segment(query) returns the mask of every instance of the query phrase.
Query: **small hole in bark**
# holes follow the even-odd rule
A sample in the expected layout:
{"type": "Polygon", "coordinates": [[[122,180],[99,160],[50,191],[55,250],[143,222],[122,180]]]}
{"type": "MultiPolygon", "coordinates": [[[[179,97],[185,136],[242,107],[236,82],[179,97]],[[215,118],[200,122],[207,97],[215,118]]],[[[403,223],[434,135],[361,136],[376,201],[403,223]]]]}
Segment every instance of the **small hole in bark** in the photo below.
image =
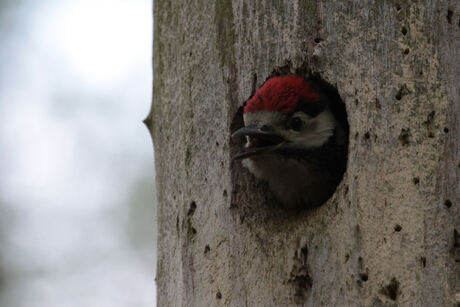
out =
{"type": "Polygon", "coordinates": [[[448,127],[444,127],[443,131],[445,132],[443,133],[449,133],[449,128],[448,127]]]}
{"type": "Polygon", "coordinates": [[[454,230],[454,245],[453,243],[454,248],[456,248],[460,247],[460,236],[459,232],[455,229],[454,230]]]}
{"type": "Polygon", "coordinates": [[[409,48],[406,48],[404,51],[405,56],[406,55],[409,54],[410,51],[409,48]]]}
{"type": "Polygon", "coordinates": [[[375,103],[375,105],[377,109],[381,109],[381,105],[379,99],[376,98],[375,103]]]}
{"type": "Polygon", "coordinates": [[[403,84],[398,91],[395,96],[396,100],[401,100],[403,96],[408,94],[409,92],[407,86],[404,84],[403,84]]]}
{"type": "Polygon", "coordinates": [[[295,292],[295,300],[299,303],[305,303],[308,299],[310,295],[313,282],[309,274],[309,269],[307,264],[308,252],[308,246],[303,246],[300,250],[300,254],[296,249],[294,252],[294,261],[288,282],[292,284],[294,288],[295,292]]]}
{"type": "Polygon", "coordinates": [[[401,31],[401,33],[405,36],[407,34],[407,30],[406,27],[403,27],[401,31]]]}
{"type": "Polygon", "coordinates": [[[396,232],[400,232],[402,230],[402,226],[398,224],[396,225],[395,225],[394,229],[396,232]]]}
{"type": "Polygon", "coordinates": [[[308,254],[308,250],[306,246],[302,248],[301,249],[302,259],[302,263],[305,264],[306,264],[308,254]]]}
{"type": "Polygon", "coordinates": [[[220,145],[219,142],[216,142],[216,147],[218,147],[220,145]]]}
{"type": "Polygon", "coordinates": [[[223,298],[222,297],[222,295],[220,291],[219,290],[216,294],[216,298],[219,299],[223,298]]]}
{"type": "Polygon", "coordinates": [[[355,105],[358,106],[359,102],[357,98],[355,101],[355,105]]]}
{"type": "Polygon", "coordinates": [[[401,144],[404,146],[409,144],[411,135],[410,130],[411,129],[406,129],[402,128],[401,132],[398,138],[401,144]]]}
{"type": "Polygon", "coordinates": [[[207,254],[210,250],[210,246],[208,245],[206,245],[204,249],[204,254],[207,254]]]}
{"type": "Polygon", "coordinates": [[[194,235],[198,232],[197,231],[196,229],[192,227],[191,230],[193,235],[194,235]]]}
{"type": "Polygon", "coordinates": [[[361,280],[365,282],[368,281],[368,274],[366,273],[361,273],[360,276],[361,280]]]}
{"type": "Polygon", "coordinates": [[[370,137],[370,133],[368,132],[366,132],[363,137],[364,137],[365,140],[368,140],[370,137]]]}
{"type": "Polygon", "coordinates": [[[452,10],[448,10],[447,14],[446,18],[447,16],[447,20],[449,24],[452,24],[452,20],[453,12],[452,10]]]}
{"type": "Polygon", "coordinates": [[[393,277],[389,284],[381,289],[380,292],[382,294],[394,301],[396,300],[399,293],[400,293],[399,288],[400,284],[395,277],[393,277]]]}
{"type": "Polygon", "coordinates": [[[444,203],[444,204],[447,208],[451,208],[452,204],[452,203],[448,198],[444,203]]]}
{"type": "Polygon", "coordinates": [[[423,269],[424,268],[426,267],[426,257],[423,257],[423,255],[420,259],[423,269]]]}
{"type": "Polygon", "coordinates": [[[419,177],[414,177],[412,180],[415,185],[417,185],[421,182],[420,181],[419,177]]]}
{"type": "Polygon", "coordinates": [[[227,197],[227,190],[224,190],[223,193],[223,197],[227,197]]]}
{"type": "Polygon", "coordinates": [[[427,119],[423,123],[427,130],[427,134],[428,138],[434,138],[435,134],[435,111],[431,111],[427,116],[427,119]]]}
{"type": "Polygon", "coordinates": [[[400,4],[397,4],[396,7],[397,11],[400,11],[402,8],[400,4]]]}
{"type": "Polygon", "coordinates": [[[190,205],[190,207],[187,214],[188,216],[192,216],[194,213],[197,207],[195,201],[192,201],[190,205]]]}
{"type": "Polygon", "coordinates": [[[323,41],[323,39],[319,37],[315,38],[314,41],[315,43],[319,43],[323,41]]]}
{"type": "Polygon", "coordinates": [[[350,258],[350,256],[351,255],[347,254],[345,256],[345,263],[347,263],[350,258]]]}
{"type": "Polygon", "coordinates": [[[257,88],[257,80],[258,78],[256,73],[253,73],[252,78],[251,97],[254,94],[257,88]]]}

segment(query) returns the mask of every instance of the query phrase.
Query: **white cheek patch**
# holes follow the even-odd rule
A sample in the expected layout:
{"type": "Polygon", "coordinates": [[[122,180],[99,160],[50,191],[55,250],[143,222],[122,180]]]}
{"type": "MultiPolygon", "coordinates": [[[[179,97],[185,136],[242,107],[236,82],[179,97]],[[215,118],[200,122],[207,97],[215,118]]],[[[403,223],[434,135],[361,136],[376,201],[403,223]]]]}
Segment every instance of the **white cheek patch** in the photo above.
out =
{"type": "Polygon", "coordinates": [[[291,130],[286,128],[286,115],[278,112],[266,111],[250,112],[243,114],[244,121],[246,126],[257,123],[261,125],[267,125],[273,128],[274,131],[285,138],[289,143],[285,146],[306,147],[322,147],[334,133],[336,122],[332,113],[328,109],[315,117],[311,118],[305,114],[298,115],[304,121],[304,125],[299,132],[291,130]]]}
{"type": "Polygon", "coordinates": [[[330,137],[334,134],[334,130],[336,125],[335,119],[333,115],[330,111],[326,110],[321,113],[317,116],[311,119],[304,120],[304,126],[301,131],[298,132],[290,130],[285,131],[283,136],[292,143],[303,146],[308,147],[320,147],[326,143],[330,137]]]}

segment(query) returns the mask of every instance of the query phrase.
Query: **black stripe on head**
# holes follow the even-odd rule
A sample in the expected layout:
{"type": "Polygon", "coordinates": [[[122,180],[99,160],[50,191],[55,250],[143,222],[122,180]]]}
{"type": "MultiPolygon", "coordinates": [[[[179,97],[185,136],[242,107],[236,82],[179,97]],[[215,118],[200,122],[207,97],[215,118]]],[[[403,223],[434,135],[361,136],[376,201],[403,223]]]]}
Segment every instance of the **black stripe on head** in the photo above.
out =
{"type": "Polygon", "coordinates": [[[295,108],[294,113],[299,111],[303,112],[312,118],[317,116],[319,114],[325,110],[326,106],[327,105],[319,100],[317,101],[309,101],[301,99],[297,105],[296,110],[295,108]]]}
{"type": "Polygon", "coordinates": [[[336,88],[330,84],[326,81],[320,78],[319,75],[309,77],[309,81],[313,86],[315,90],[319,93],[320,97],[319,103],[323,105],[327,105],[328,108],[332,113],[336,119],[342,126],[345,130],[348,140],[348,134],[349,126],[348,122],[347,117],[346,107],[339,94],[336,88]]]}

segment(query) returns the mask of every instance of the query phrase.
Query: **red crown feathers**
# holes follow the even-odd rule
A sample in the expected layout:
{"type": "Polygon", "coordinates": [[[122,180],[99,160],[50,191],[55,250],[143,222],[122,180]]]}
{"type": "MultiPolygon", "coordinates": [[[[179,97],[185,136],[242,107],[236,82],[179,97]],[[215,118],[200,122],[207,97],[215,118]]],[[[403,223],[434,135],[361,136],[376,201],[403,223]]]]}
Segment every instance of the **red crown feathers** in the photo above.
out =
{"type": "Polygon", "coordinates": [[[314,101],[319,99],[319,95],[315,92],[307,81],[301,77],[295,76],[283,76],[279,77],[273,77],[266,81],[247,102],[244,108],[244,113],[262,111],[262,110],[273,111],[283,113],[289,113],[293,111],[300,100],[314,101]]]}

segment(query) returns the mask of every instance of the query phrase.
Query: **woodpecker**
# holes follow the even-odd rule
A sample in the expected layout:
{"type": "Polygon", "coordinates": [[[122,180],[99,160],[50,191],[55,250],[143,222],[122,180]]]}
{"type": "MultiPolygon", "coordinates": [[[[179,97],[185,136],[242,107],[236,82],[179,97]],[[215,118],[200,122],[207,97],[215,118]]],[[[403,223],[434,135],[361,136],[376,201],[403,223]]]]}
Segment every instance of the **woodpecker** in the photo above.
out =
{"type": "Polygon", "coordinates": [[[243,165],[258,179],[268,182],[269,188],[284,207],[292,209],[319,206],[328,200],[341,180],[346,168],[348,145],[348,125],[345,107],[336,90],[326,82],[316,77],[305,78],[294,75],[270,77],[243,105],[244,126],[233,133],[232,137],[246,137],[246,145],[233,159],[243,160],[243,165]]]}

